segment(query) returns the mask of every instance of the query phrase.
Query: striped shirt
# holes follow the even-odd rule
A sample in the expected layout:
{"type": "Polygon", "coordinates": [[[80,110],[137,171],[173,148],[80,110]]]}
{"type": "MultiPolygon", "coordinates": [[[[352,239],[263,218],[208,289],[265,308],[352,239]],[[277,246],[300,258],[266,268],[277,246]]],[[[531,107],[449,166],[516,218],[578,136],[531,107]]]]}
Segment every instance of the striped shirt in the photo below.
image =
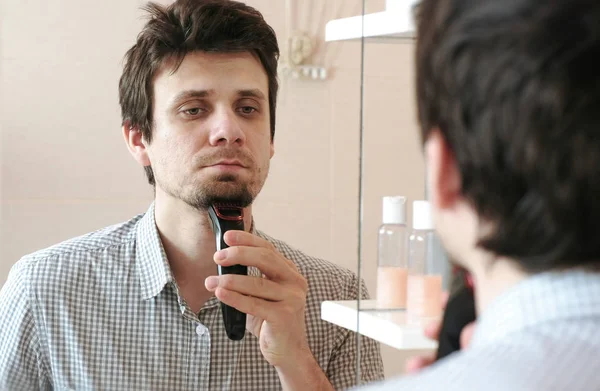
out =
{"type": "Polygon", "coordinates": [[[492,302],[479,319],[473,339],[467,349],[449,356],[417,374],[362,389],[363,391],[424,390],[464,391],[468,390],[505,391],[585,391],[600,390],[600,273],[576,271],[542,273],[531,277],[520,283],[492,302]]]}
{"type": "MultiPolygon", "coordinates": [[[[0,294],[0,390],[240,390],[279,390],[281,386],[276,371],[262,356],[257,338],[248,332],[242,341],[231,341],[226,337],[218,300],[214,296],[206,302],[198,314],[193,313],[179,294],[157,231],[153,204],[148,211],[125,223],[113,226],[76,238],[24,257],[14,265],[0,294]]],[[[310,257],[280,241],[253,230],[258,235],[270,241],[280,253],[294,262],[309,284],[305,317],[309,344],[315,359],[336,389],[343,389],[356,384],[356,345],[353,333],[320,320],[320,303],[325,300],[357,299],[359,284],[354,274],[331,263],[310,257]]],[[[361,339],[361,376],[363,381],[383,379],[383,369],[378,345],[373,340],[361,339]]],[[[260,271],[250,267],[250,275],[261,276],[260,271]]],[[[361,296],[367,298],[366,288],[361,281],[361,296]]]]}

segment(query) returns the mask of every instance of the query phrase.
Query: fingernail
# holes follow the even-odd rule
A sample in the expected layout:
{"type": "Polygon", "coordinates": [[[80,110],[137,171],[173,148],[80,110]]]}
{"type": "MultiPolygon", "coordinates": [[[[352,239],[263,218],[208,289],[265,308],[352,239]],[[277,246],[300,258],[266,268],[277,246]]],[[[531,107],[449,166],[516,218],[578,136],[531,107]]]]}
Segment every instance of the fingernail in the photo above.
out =
{"type": "Polygon", "coordinates": [[[227,258],[227,250],[225,249],[226,250],[221,250],[216,253],[215,256],[215,260],[219,261],[227,258]]]}
{"type": "Polygon", "coordinates": [[[210,276],[205,279],[205,286],[208,290],[212,290],[216,288],[218,285],[218,276],[210,276]]]}

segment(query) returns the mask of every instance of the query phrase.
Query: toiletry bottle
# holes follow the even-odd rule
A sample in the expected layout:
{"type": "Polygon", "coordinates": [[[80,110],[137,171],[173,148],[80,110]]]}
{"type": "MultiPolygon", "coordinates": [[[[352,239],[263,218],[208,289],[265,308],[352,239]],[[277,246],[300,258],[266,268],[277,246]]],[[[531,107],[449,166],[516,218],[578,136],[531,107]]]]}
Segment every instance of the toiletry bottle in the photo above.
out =
{"type": "Polygon", "coordinates": [[[442,289],[442,278],[445,268],[444,260],[436,249],[436,243],[431,211],[431,204],[427,201],[413,201],[413,228],[409,237],[408,275],[407,288],[407,321],[411,324],[426,324],[433,319],[441,317],[442,313],[441,303],[442,289]]]}
{"type": "Polygon", "coordinates": [[[378,235],[378,259],[377,288],[376,295],[378,308],[397,309],[406,307],[406,298],[408,266],[407,262],[408,250],[408,237],[409,231],[406,225],[406,197],[398,196],[383,197],[383,223],[380,227],[378,235]]]}

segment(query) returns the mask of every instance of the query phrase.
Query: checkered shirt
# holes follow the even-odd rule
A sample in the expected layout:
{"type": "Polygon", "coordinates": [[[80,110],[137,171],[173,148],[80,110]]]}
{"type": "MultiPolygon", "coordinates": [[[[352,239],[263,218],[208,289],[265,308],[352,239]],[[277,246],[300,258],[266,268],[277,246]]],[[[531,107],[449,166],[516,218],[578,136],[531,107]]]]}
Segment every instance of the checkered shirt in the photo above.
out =
{"type": "MultiPolygon", "coordinates": [[[[0,292],[0,391],[43,390],[279,390],[281,386],[276,370],[262,356],[257,338],[248,332],[242,341],[231,341],[226,337],[218,300],[214,296],[206,302],[198,314],[194,314],[180,296],[156,228],[153,204],[148,211],[127,222],[81,236],[24,257],[12,267],[7,281],[0,292]]],[[[271,242],[280,253],[294,262],[309,284],[305,318],[309,345],[316,360],[336,390],[344,389],[356,384],[356,365],[357,347],[354,333],[320,320],[320,305],[323,300],[348,300],[357,298],[359,282],[354,274],[329,262],[311,257],[258,231],[253,232],[271,242]]],[[[378,344],[366,338],[361,338],[361,379],[365,382],[383,379],[383,367],[378,344]]],[[[366,299],[369,295],[361,281],[361,296],[366,299]]],[[[257,276],[261,272],[251,267],[249,274],[257,276]]]]}

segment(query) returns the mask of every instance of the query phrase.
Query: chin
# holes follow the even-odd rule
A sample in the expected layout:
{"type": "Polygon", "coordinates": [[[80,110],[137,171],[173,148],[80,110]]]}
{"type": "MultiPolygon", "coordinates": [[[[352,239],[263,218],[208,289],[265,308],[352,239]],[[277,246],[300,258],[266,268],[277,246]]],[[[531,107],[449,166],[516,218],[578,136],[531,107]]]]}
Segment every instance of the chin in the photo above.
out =
{"type": "Polygon", "coordinates": [[[232,203],[244,207],[250,206],[263,185],[257,182],[237,173],[223,173],[218,175],[202,175],[195,177],[193,181],[188,181],[185,186],[176,191],[171,192],[172,195],[181,199],[192,207],[199,209],[206,209],[215,203],[232,203]]]}
{"type": "Polygon", "coordinates": [[[189,204],[201,209],[205,209],[216,203],[221,203],[234,204],[242,207],[246,207],[251,205],[256,195],[247,185],[233,182],[222,182],[208,185],[205,184],[189,198],[189,204]]]}

